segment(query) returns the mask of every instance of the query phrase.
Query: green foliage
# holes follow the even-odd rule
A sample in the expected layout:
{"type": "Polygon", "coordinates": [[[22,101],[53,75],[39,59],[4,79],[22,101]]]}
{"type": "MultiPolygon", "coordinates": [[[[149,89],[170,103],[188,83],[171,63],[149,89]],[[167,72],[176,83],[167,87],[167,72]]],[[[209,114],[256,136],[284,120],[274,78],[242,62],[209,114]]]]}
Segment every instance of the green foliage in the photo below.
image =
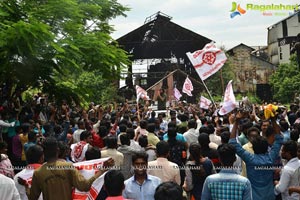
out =
{"type": "Polygon", "coordinates": [[[112,79],[116,80],[120,77],[120,73],[130,62],[125,51],[119,48],[110,35],[113,30],[112,26],[108,23],[110,19],[123,14],[129,9],[120,4],[115,0],[56,0],[46,1],[2,0],[0,3],[0,85],[5,84],[10,90],[9,94],[13,94],[14,87],[24,91],[29,88],[40,88],[51,96],[54,95],[58,98],[65,96],[78,100],[87,100],[103,88],[99,87],[95,87],[83,88],[85,84],[80,84],[78,79],[81,75],[85,76],[84,72],[97,74],[97,79],[103,79],[102,84],[112,79]]]}
{"type": "Polygon", "coordinates": [[[289,64],[281,64],[277,69],[275,73],[273,73],[270,79],[270,83],[272,86],[274,95],[274,99],[282,103],[288,103],[293,102],[296,93],[299,93],[300,89],[300,75],[299,70],[297,66],[296,59],[295,55],[292,55],[289,64]]]}
{"type": "Polygon", "coordinates": [[[30,100],[32,100],[34,95],[40,92],[42,92],[35,88],[29,88],[24,92],[22,94],[22,99],[25,101],[30,102],[30,100]]]}
{"type": "Polygon", "coordinates": [[[81,85],[84,90],[87,94],[91,94],[86,98],[85,99],[89,102],[93,101],[98,104],[113,102],[117,92],[117,88],[115,87],[115,83],[109,80],[105,80],[100,76],[93,73],[87,72],[85,72],[80,75],[76,81],[76,85],[81,85]]]}

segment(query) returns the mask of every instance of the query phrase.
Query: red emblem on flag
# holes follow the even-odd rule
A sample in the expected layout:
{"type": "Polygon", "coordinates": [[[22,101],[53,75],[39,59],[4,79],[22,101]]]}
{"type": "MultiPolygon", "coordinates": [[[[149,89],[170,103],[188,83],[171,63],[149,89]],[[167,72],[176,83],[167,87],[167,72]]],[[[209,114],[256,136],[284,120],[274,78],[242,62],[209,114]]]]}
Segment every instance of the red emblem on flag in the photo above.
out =
{"type": "Polygon", "coordinates": [[[202,57],[203,62],[207,64],[212,65],[215,63],[216,57],[216,53],[212,52],[205,52],[202,57]]]}
{"type": "Polygon", "coordinates": [[[187,77],[184,83],[183,87],[182,92],[187,94],[188,96],[192,96],[192,93],[191,92],[193,91],[193,87],[192,83],[188,77],[187,77]]]}
{"type": "Polygon", "coordinates": [[[224,64],[226,62],[227,58],[225,54],[221,49],[217,48],[213,42],[208,44],[201,50],[198,50],[192,53],[188,52],[186,54],[189,59],[194,67],[196,71],[202,80],[206,79],[221,69],[221,68],[224,64]]]}

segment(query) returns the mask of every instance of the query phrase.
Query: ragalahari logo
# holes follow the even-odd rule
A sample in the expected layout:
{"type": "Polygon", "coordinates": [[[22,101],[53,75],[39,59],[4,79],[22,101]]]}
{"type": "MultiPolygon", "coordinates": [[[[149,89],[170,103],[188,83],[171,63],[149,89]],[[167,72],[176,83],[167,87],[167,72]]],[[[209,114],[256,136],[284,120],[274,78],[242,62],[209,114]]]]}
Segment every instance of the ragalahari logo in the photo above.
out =
{"type": "Polygon", "coordinates": [[[240,4],[235,3],[237,2],[232,2],[232,9],[229,11],[231,12],[230,17],[233,18],[238,15],[245,14],[246,12],[246,10],[242,8],[241,8],[240,4]]]}

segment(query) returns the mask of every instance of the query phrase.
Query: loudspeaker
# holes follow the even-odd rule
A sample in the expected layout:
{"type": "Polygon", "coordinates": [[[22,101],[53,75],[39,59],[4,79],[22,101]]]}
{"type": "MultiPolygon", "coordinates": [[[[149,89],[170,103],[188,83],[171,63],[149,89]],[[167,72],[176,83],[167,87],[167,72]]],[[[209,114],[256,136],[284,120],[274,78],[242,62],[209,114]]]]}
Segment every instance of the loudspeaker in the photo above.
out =
{"type": "Polygon", "coordinates": [[[265,101],[270,102],[272,99],[272,95],[271,86],[268,84],[257,84],[256,87],[256,95],[263,101],[265,101]]]}

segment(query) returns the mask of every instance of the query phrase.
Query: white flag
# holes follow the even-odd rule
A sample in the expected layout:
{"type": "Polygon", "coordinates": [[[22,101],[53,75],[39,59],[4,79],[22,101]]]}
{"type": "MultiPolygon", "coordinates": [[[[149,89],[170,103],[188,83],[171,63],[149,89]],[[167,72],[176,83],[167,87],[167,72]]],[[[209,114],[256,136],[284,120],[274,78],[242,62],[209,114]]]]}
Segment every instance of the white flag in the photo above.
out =
{"type": "Polygon", "coordinates": [[[202,50],[198,50],[192,53],[188,52],[186,54],[189,59],[194,67],[196,71],[202,80],[206,79],[221,69],[221,68],[224,64],[226,62],[227,58],[225,54],[222,50],[218,49],[213,42],[206,44],[204,48],[202,50]]]}
{"type": "MultiPolygon", "coordinates": [[[[17,180],[18,178],[19,177],[25,180],[29,187],[30,189],[32,184],[32,179],[35,168],[36,169],[42,165],[38,164],[31,164],[26,167],[26,168],[21,171],[21,173],[16,174],[16,176],[14,178],[15,183],[19,191],[26,195],[26,191],[25,186],[19,184],[17,180]]],[[[42,193],[41,193],[38,199],[39,200],[43,200],[42,193]]]]}
{"type": "Polygon", "coordinates": [[[177,101],[179,101],[182,96],[180,92],[177,88],[174,88],[173,93],[173,94],[177,101]]]}
{"type": "Polygon", "coordinates": [[[208,109],[210,105],[212,102],[208,99],[203,96],[201,96],[200,99],[200,108],[208,109]]]}
{"type": "Polygon", "coordinates": [[[224,95],[224,98],[222,107],[219,112],[220,115],[224,115],[230,112],[236,108],[236,102],[235,97],[233,92],[232,83],[232,79],[227,85],[224,95]]]}
{"type": "MultiPolygon", "coordinates": [[[[73,166],[77,168],[82,175],[83,175],[85,179],[88,179],[92,177],[98,171],[99,167],[102,167],[104,162],[110,158],[100,158],[102,159],[98,159],[74,163],[73,166]]],[[[97,197],[104,183],[104,179],[105,173],[104,173],[94,181],[89,191],[87,192],[80,191],[76,188],[73,194],[73,200],[84,200],[88,199],[91,200],[95,200],[97,197]]]]}
{"type": "Polygon", "coordinates": [[[137,103],[141,97],[143,100],[150,100],[149,96],[148,96],[146,91],[141,87],[137,85],[136,84],[136,89],[137,103]]]}
{"type": "Polygon", "coordinates": [[[184,81],[182,92],[187,94],[189,96],[193,96],[191,92],[193,91],[193,86],[191,81],[188,77],[185,79],[185,83],[184,81]]]}

